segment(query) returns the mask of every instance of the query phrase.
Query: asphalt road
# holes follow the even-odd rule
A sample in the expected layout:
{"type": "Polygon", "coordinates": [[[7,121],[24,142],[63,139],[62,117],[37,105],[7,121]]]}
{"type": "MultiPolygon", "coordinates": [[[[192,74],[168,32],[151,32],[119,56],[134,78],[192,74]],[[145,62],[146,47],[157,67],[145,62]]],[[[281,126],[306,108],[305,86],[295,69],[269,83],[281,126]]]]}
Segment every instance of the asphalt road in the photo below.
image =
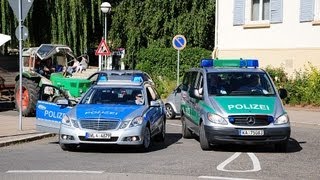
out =
{"type": "MultiPolygon", "coordinates": [[[[66,179],[173,179],[283,179],[320,179],[320,143],[319,139],[320,129],[320,125],[313,125],[302,123],[292,123],[292,138],[289,145],[289,152],[285,153],[281,153],[275,152],[272,145],[258,146],[245,146],[233,145],[216,147],[213,151],[202,151],[200,147],[199,142],[195,139],[183,139],[181,135],[181,126],[179,120],[168,120],[167,125],[167,138],[165,143],[155,143],[151,151],[147,153],[138,152],[137,150],[130,147],[104,146],[85,147],[80,152],[68,152],[62,151],[57,143],[57,137],[53,137],[27,143],[0,148],[0,179],[55,179],[59,178],[66,179]]],[[[297,113],[296,117],[300,116],[305,118],[303,111],[297,113]]],[[[295,121],[300,121],[294,117],[295,121]]]]}

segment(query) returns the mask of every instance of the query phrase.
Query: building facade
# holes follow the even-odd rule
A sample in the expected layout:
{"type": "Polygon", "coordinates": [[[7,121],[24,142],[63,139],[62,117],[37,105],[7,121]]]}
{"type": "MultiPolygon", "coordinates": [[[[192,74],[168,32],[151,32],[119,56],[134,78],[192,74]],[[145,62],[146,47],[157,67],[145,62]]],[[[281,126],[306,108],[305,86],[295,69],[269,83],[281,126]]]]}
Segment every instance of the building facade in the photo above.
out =
{"type": "Polygon", "coordinates": [[[259,59],[260,65],[263,67],[270,65],[274,67],[283,67],[288,74],[292,74],[296,70],[304,70],[310,62],[313,66],[320,67],[320,0],[216,0],[216,35],[215,48],[213,52],[213,57],[220,58],[255,58],[259,59]]]}

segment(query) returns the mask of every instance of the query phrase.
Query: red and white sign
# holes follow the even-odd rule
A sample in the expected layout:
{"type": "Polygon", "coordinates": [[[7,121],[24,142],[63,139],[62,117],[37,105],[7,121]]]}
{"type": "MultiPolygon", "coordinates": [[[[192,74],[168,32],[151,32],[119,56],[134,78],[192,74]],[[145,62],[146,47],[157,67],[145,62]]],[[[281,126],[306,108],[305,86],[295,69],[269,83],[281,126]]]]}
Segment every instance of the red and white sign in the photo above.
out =
{"type": "Polygon", "coordinates": [[[106,43],[106,42],[102,37],[102,39],[96,51],[95,50],[95,55],[99,56],[97,55],[110,56],[111,54],[111,52],[109,48],[106,43]]]}

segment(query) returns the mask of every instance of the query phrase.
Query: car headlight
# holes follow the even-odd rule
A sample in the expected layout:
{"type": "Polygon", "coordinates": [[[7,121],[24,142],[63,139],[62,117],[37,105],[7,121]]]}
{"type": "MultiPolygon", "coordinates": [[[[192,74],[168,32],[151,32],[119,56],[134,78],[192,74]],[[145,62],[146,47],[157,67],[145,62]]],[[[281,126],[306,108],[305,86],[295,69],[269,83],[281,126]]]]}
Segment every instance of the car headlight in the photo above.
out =
{"type": "Polygon", "coordinates": [[[69,117],[70,116],[64,115],[61,122],[63,125],[71,126],[71,121],[69,117]]]}
{"type": "Polygon", "coordinates": [[[140,117],[137,117],[131,121],[130,127],[133,127],[141,125],[143,122],[143,117],[139,116],[140,117]]]}
{"type": "Polygon", "coordinates": [[[71,125],[76,128],[80,128],[79,127],[78,121],[72,119],[68,116],[66,115],[62,118],[62,122],[61,123],[68,126],[72,126],[71,125]]]}
{"type": "Polygon", "coordinates": [[[226,125],[228,124],[226,120],[222,117],[216,114],[214,114],[208,113],[208,120],[212,122],[213,123],[217,124],[226,125]]]}
{"type": "Polygon", "coordinates": [[[289,118],[288,114],[284,114],[282,115],[275,120],[274,123],[275,125],[279,125],[289,123],[289,118]]]}

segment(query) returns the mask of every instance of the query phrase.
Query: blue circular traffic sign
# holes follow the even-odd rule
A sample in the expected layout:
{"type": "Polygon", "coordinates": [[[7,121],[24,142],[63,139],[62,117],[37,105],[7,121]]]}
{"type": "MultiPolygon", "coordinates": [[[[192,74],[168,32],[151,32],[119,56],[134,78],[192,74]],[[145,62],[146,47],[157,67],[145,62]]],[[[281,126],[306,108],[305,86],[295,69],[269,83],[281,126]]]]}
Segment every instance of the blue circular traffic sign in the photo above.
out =
{"type": "Polygon", "coordinates": [[[186,38],[182,35],[176,35],[173,39],[172,43],[174,48],[178,50],[181,50],[185,48],[187,41],[186,43],[186,38]]]}

